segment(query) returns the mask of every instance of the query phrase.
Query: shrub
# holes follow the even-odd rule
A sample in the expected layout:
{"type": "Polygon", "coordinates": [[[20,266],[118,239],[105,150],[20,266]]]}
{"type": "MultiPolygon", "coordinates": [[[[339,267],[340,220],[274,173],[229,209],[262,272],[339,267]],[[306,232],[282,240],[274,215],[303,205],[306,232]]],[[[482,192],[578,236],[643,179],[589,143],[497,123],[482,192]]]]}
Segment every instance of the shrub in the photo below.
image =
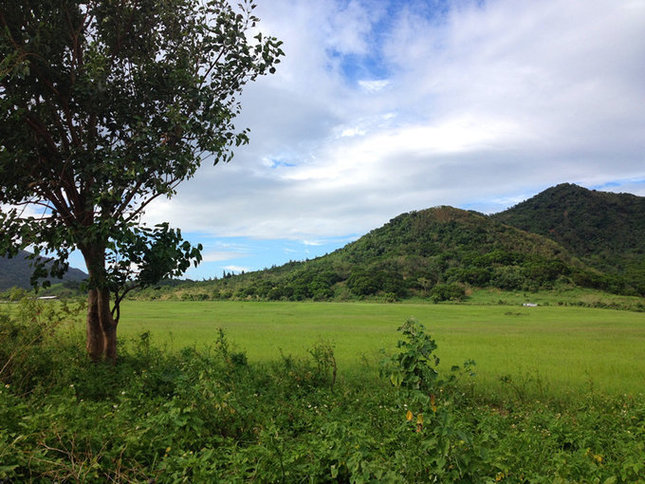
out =
{"type": "Polygon", "coordinates": [[[465,372],[470,376],[474,376],[473,368],[475,364],[473,360],[467,360],[464,364],[464,372],[457,366],[453,366],[448,377],[440,378],[438,368],[440,360],[435,353],[437,345],[434,339],[426,333],[423,325],[414,318],[410,318],[397,330],[402,333],[404,339],[398,340],[397,347],[400,351],[396,354],[383,359],[381,363],[381,375],[386,376],[394,386],[418,391],[424,394],[445,390],[449,385],[453,385],[461,374],[465,372]]]}
{"type": "Polygon", "coordinates": [[[337,379],[337,365],[334,353],[334,346],[330,341],[321,340],[308,350],[308,351],[316,364],[318,376],[322,379],[329,379],[330,384],[330,388],[332,392],[337,379]]]}
{"type": "Polygon", "coordinates": [[[79,340],[62,342],[60,332],[61,326],[76,319],[83,310],[83,303],[72,304],[52,302],[44,302],[30,297],[23,293],[23,298],[19,301],[15,317],[0,313],[0,378],[5,384],[9,384],[21,392],[30,392],[41,386],[49,386],[65,364],[65,358],[74,358],[73,354],[79,340]]]}
{"type": "Polygon", "coordinates": [[[456,283],[451,283],[449,284],[439,284],[435,285],[431,292],[431,298],[433,302],[450,301],[458,301],[462,300],[465,296],[465,291],[464,287],[456,283]]]}
{"type": "Polygon", "coordinates": [[[426,334],[423,325],[414,319],[410,318],[398,329],[405,339],[399,340],[396,347],[400,349],[399,353],[383,360],[382,365],[382,374],[388,377],[393,386],[425,391],[431,390],[437,382],[439,373],[436,368],[439,363],[439,358],[433,353],[437,346],[434,340],[426,334]]]}

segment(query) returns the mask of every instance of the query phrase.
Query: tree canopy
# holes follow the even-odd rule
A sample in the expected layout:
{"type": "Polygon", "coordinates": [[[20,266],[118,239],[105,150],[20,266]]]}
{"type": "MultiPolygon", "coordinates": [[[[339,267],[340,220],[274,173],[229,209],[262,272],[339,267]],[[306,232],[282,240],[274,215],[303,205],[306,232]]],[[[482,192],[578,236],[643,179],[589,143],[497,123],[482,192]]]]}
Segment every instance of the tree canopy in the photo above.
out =
{"type": "Polygon", "coordinates": [[[234,6],[224,0],[1,0],[0,15],[0,222],[4,226],[0,240],[0,253],[12,255],[29,245],[38,254],[57,254],[53,264],[35,263],[35,276],[58,275],[65,271],[70,250],[80,249],[89,272],[88,351],[93,358],[116,358],[116,325],[118,321],[118,303],[129,288],[183,273],[192,262],[200,261],[200,249],[182,240],[180,231],[163,224],[150,229],[140,224],[144,208],[157,197],[174,195],[178,184],[194,175],[203,161],[230,161],[233,148],[248,142],[248,131],[235,129],[234,120],[241,108],[239,98],[245,84],[266,73],[273,73],[282,53],[279,40],[258,33],[253,0],[245,0],[234,6]]]}

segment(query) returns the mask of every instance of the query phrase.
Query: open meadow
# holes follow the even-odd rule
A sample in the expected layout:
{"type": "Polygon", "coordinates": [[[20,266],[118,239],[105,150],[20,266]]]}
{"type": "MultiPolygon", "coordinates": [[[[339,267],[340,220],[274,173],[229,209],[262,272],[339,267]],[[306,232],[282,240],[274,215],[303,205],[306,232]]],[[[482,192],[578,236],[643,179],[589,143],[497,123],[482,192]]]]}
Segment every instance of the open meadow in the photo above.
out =
{"type": "Polygon", "coordinates": [[[83,317],[64,303],[27,299],[0,306],[0,481],[17,482],[456,482],[571,482],[628,483],[645,481],[645,416],[644,373],[645,313],[579,307],[433,304],[127,301],[120,326],[120,356],[116,364],[88,362],[80,321],[83,317]],[[465,359],[477,361],[473,378],[465,359]]]}
{"type": "Polygon", "coordinates": [[[216,302],[130,301],[125,304],[119,331],[121,336],[135,336],[145,331],[151,331],[154,343],[177,349],[186,346],[204,347],[215,343],[218,328],[223,329],[231,342],[253,362],[266,362],[280,359],[280,354],[307,357],[307,350],[322,339],[334,345],[340,375],[352,376],[376,367],[382,356],[379,350],[394,351],[399,337],[396,330],[409,316],[417,319],[436,340],[443,369],[472,358],[476,363],[476,387],[485,393],[508,389],[508,385],[501,385],[500,377],[511,376],[516,391],[539,392],[546,396],[563,396],[581,391],[595,390],[612,393],[645,393],[645,313],[574,307],[543,306],[531,307],[496,305],[411,304],[282,302],[216,302]]]}

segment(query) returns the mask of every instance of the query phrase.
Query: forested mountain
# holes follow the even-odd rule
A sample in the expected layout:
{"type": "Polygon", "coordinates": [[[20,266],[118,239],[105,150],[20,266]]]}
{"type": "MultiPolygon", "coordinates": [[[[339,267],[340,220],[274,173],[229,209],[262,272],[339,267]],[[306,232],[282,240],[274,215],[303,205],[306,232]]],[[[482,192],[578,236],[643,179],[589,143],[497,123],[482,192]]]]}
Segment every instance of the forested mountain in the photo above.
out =
{"type": "Polygon", "coordinates": [[[503,212],[493,215],[493,219],[527,231],[542,235],[559,243],[569,251],[591,266],[625,280],[626,284],[641,294],[645,293],[645,198],[625,193],[613,193],[590,190],[571,184],[559,184],[503,212]]]}
{"type": "MultiPolygon", "coordinates": [[[[31,288],[30,279],[32,273],[32,269],[27,258],[29,252],[21,251],[17,256],[12,258],[0,257],[0,290],[4,290],[15,286],[27,289],[31,288]]],[[[83,271],[71,267],[67,272],[62,280],[64,282],[80,282],[88,277],[83,271]]],[[[51,279],[51,283],[62,282],[57,279],[51,279]]]]}
{"type": "Polygon", "coordinates": [[[310,261],[294,263],[271,269],[198,284],[199,291],[191,291],[193,296],[201,298],[281,299],[300,300],[313,298],[319,300],[372,296],[396,299],[415,295],[432,297],[436,300],[460,298],[468,286],[532,290],[565,284],[614,290],[618,287],[613,279],[583,263],[558,243],[540,235],[529,233],[478,213],[443,206],[403,214],[335,252],[310,261]]]}
{"type": "MultiPolygon", "coordinates": [[[[502,289],[536,290],[564,285],[595,288],[622,294],[645,295],[645,197],[592,191],[570,184],[563,184],[549,189],[501,213],[490,216],[445,206],[402,214],[350,244],[328,255],[304,262],[291,262],[280,267],[199,283],[172,282],[144,292],[142,296],[161,297],[172,294],[201,299],[220,298],[286,300],[328,300],[378,296],[389,300],[413,296],[428,296],[438,300],[462,297],[468,287],[494,287],[502,289]]],[[[24,258],[0,259],[0,289],[13,285],[29,286],[30,271],[24,258]]],[[[74,281],[86,278],[85,274],[74,269],[67,276],[74,281]]]]}

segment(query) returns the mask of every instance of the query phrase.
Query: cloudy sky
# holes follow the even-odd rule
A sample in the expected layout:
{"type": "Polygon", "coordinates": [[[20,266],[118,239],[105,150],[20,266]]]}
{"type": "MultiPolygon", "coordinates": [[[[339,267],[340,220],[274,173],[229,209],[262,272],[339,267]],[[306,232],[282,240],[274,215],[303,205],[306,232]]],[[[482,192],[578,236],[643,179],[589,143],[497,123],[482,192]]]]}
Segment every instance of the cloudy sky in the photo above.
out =
{"type": "Polygon", "coordinates": [[[261,19],[261,30],[283,40],[286,55],[275,75],[259,79],[244,92],[238,126],[251,128],[251,143],[237,151],[231,164],[204,167],[170,200],[161,200],[147,211],[148,222],[168,221],[181,228],[187,239],[204,244],[204,262],[186,275],[195,279],[221,276],[223,270],[248,271],[314,257],[336,249],[403,212],[444,204],[489,213],[500,211],[557,183],[572,182],[589,188],[645,194],[645,0],[408,0],[258,0],[257,14],[261,19]]]}

